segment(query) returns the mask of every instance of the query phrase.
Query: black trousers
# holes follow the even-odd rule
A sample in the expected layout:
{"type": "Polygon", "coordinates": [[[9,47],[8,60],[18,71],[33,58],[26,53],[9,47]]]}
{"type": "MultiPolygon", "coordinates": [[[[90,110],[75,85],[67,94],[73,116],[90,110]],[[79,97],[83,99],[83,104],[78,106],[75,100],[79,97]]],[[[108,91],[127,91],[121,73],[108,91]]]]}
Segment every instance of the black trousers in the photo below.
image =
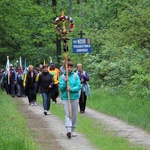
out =
{"type": "Polygon", "coordinates": [[[28,96],[29,103],[31,103],[35,102],[36,98],[36,96],[35,89],[33,88],[28,88],[26,92],[27,92],[27,96],[28,96]]]}
{"type": "Polygon", "coordinates": [[[81,91],[81,96],[80,94],[79,102],[80,112],[83,111],[84,113],[85,110],[87,97],[85,94],[86,93],[81,91]]]}
{"type": "Polygon", "coordinates": [[[56,84],[52,86],[52,97],[51,97],[53,102],[57,103],[56,102],[56,99],[58,96],[59,95],[58,86],[57,84],[56,84]]]}
{"type": "Polygon", "coordinates": [[[11,81],[10,79],[10,84],[8,84],[8,93],[13,96],[15,96],[15,83],[14,82],[16,81],[11,81]]]}

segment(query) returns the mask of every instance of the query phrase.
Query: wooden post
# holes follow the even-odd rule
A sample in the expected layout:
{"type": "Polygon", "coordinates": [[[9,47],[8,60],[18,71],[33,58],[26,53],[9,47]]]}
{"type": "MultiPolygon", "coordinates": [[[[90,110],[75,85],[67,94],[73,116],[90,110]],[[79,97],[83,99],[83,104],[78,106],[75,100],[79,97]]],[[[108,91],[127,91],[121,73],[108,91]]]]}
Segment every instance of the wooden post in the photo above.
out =
{"type": "MultiPolygon", "coordinates": [[[[83,84],[82,85],[81,93],[82,97],[82,102],[84,102],[84,97],[83,84]]],[[[81,40],[83,38],[83,34],[84,35],[86,34],[84,33],[81,31],[77,34],[80,35],[81,40]]],[[[82,71],[83,69],[83,54],[81,54],[82,64],[82,71]]],[[[81,82],[83,79],[82,77],[81,82]]]]}

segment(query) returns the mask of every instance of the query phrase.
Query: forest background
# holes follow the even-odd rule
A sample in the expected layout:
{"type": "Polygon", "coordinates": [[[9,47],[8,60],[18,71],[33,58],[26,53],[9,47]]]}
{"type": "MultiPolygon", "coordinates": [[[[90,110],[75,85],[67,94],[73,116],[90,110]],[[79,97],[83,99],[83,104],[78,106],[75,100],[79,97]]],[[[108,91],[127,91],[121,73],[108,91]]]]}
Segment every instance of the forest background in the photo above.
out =
{"type": "Polygon", "coordinates": [[[18,60],[21,55],[22,59],[27,58],[27,65],[32,64],[37,67],[45,59],[48,64],[49,60],[50,55],[58,68],[61,64],[63,57],[63,49],[60,35],[56,32],[54,24],[55,19],[61,15],[61,11],[64,10],[65,15],[72,17],[75,23],[75,31],[67,35],[70,37],[69,44],[69,50],[68,54],[75,64],[82,62],[83,57],[83,69],[87,70],[90,76],[90,82],[91,88],[108,88],[115,92],[116,91],[123,91],[131,96],[134,95],[139,96],[142,98],[146,98],[150,97],[150,0],[65,0],[12,0],[1,0],[0,4],[0,68],[5,68],[8,55],[12,64],[16,65],[16,60],[18,60]],[[81,31],[85,32],[84,38],[91,38],[92,44],[92,53],[83,55],[79,54],[72,54],[72,38],[80,38],[79,33],[81,31]]]}

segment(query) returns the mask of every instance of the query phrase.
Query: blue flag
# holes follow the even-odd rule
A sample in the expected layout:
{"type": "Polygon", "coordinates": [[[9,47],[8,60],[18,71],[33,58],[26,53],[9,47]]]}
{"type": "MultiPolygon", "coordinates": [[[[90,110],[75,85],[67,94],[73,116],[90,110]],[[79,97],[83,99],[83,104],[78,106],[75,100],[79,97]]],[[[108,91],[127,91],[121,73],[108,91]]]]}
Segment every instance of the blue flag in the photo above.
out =
{"type": "Polygon", "coordinates": [[[25,57],[24,64],[24,74],[28,73],[27,72],[26,59],[25,57]]]}

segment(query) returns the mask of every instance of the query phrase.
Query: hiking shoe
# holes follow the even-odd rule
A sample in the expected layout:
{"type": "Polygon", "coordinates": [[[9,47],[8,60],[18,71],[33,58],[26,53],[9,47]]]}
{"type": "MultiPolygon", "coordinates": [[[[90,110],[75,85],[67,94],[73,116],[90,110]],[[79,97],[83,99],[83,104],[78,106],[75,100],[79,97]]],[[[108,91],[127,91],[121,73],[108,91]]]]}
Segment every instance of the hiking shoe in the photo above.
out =
{"type": "Polygon", "coordinates": [[[44,114],[47,115],[47,110],[44,110],[44,114]]]}
{"type": "Polygon", "coordinates": [[[49,110],[47,111],[47,115],[50,115],[51,114],[49,110]]]}
{"type": "Polygon", "coordinates": [[[85,111],[80,111],[80,114],[83,114],[84,112],[85,111]]]}
{"type": "Polygon", "coordinates": [[[70,140],[71,136],[71,132],[68,132],[67,135],[67,136],[70,140]]]}
{"type": "Polygon", "coordinates": [[[76,132],[72,132],[72,137],[76,137],[77,136],[76,132]]]}
{"type": "Polygon", "coordinates": [[[31,102],[31,106],[34,106],[33,102],[32,104],[31,102]]]}
{"type": "Polygon", "coordinates": [[[37,106],[37,104],[38,103],[34,102],[34,106],[37,106]]]}

